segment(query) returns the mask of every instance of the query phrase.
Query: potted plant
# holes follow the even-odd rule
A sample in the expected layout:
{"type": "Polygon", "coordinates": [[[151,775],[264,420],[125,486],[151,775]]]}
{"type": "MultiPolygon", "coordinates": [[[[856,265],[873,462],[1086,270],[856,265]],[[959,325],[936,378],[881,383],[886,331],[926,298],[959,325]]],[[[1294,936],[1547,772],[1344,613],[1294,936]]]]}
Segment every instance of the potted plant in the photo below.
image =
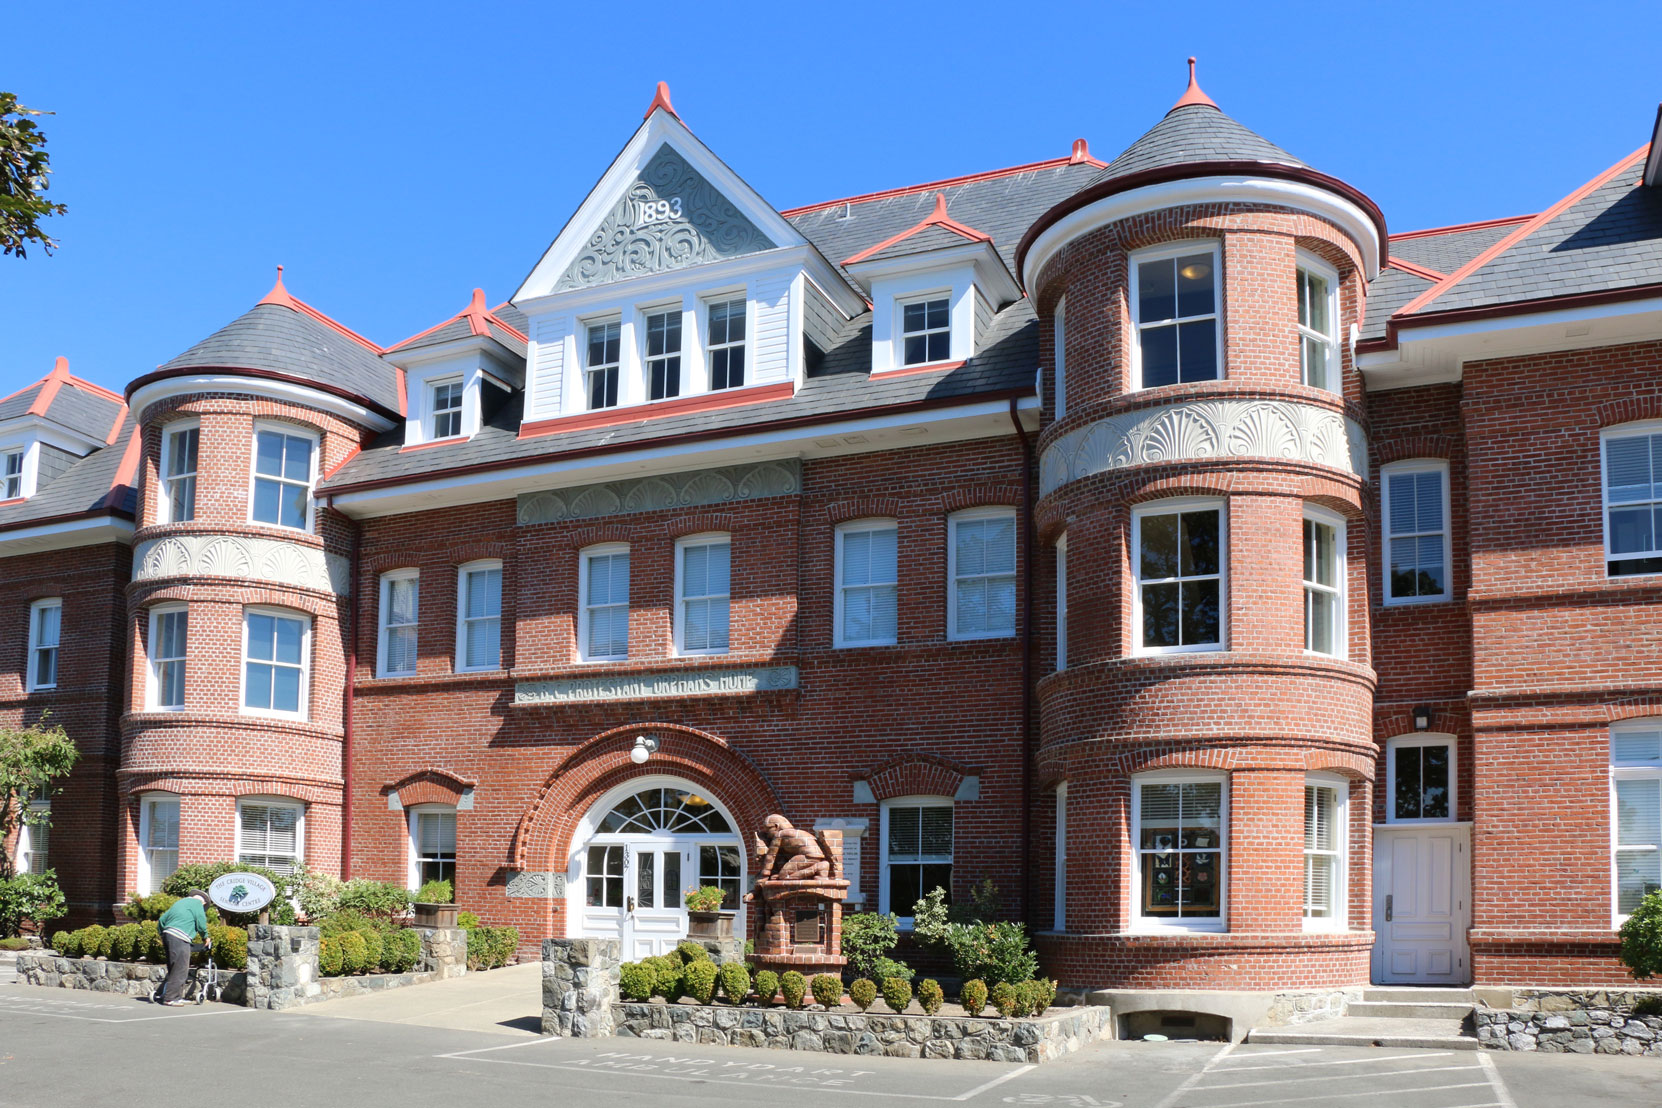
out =
{"type": "Polygon", "coordinates": [[[433,880],[423,884],[415,895],[413,906],[413,925],[417,927],[456,928],[458,907],[454,902],[453,886],[450,880],[433,880]]]}
{"type": "Polygon", "coordinates": [[[706,885],[685,890],[683,903],[688,915],[690,936],[705,938],[724,938],[732,936],[736,911],[721,911],[725,898],[725,891],[717,886],[706,885]]]}

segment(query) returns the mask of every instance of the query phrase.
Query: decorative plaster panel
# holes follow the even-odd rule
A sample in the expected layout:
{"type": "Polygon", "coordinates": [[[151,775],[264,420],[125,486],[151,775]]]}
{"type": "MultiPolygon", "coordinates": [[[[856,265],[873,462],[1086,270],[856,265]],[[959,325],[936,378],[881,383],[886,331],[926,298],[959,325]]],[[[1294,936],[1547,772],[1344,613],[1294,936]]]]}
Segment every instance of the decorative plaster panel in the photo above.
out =
{"type": "Polygon", "coordinates": [[[583,249],[554,286],[556,292],[588,287],[773,249],[776,245],[673,148],[666,143],[653,155],[637,179],[589,237],[583,249]]]}
{"type": "Polygon", "coordinates": [[[797,493],[801,487],[800,461],[793,460],[672,474],[521,495],[518,500],[518,522],[524,525],[682,507],[710,505],[797,493]]]}
{"type": "Polygon", "coordinates": [[[511,871],[506,888],[506,895],[510,898],[558,899],[566,896],[566,877],[565,873],[517,871],[511,871]]]}
{"type": "Polygon", "coordinates": [[[193,534],[163,537],[142,542],[134,549],[133,578],[138,581],[189,576],[221,577],[292,586],[346,595],[351,590],[350,563],[346,558],[287,541],[253,536],[198,535],[193,534]]]}
{"type": "Polygon", "coordinates": [[[1097,473],[1146,464],[1225,458],[1262,458],[1299,461],[1343,470],[1365,479],[1368,473],[1365,434],[1357,423],[1329,409],[1291,401],[1221,399],[1191,401],[1138,410],[1094,422],[1058,438],[1046,448],[1041,459],[1041,496],[1069,482],[1097,473]]]}
{"type": "Polygon", "coordinates": [[[678,697],[743,694],[797,689],[799,681],[798,670],[794,665],[755,668],[699,670],[521,683],[516,684],[514,702],[517,706],[592,701],[650,699],[678,697]]]}

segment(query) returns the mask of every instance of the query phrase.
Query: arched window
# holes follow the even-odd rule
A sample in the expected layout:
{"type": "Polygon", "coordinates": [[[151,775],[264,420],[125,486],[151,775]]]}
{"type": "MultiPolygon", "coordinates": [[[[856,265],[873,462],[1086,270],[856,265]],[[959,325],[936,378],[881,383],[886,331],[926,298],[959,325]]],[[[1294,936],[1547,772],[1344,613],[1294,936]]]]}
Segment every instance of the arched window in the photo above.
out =
{"type": "Polygon", "coordinates": [[[731,834],[733,830],[726,818],[706,799],[694,792],[671,788],[650,788],[626,797],[601,819],[598,829],[599,833],[606,833],[731,834]]]}

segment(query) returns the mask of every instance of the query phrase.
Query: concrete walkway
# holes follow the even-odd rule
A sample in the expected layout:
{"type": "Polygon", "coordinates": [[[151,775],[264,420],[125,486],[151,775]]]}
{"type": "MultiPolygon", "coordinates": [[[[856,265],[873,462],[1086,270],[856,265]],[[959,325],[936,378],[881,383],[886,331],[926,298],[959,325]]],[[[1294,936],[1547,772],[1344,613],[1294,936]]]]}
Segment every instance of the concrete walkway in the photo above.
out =
{"type": "Polygon", "coordinates": [[[289,1014],[340,1018],[456,1030],[489,1032],[520,1037],[541,1035],[541,962],[533,962],[427,984],[338,999],[289,1010],[289,1014]]]}

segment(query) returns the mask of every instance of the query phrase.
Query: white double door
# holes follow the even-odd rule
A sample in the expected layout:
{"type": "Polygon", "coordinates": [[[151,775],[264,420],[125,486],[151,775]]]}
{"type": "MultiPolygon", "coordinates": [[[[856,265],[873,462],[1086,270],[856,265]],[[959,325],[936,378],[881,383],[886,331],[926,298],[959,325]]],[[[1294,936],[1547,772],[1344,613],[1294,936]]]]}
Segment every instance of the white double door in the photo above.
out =
{"type": "Polygon", "coordinates": [[[1470,923],[1470,824],[1375,825],[1374,918],[1376,934],[1372,980],[1380,984],[1465,986],[1471,979],[1467,933],[1470,923]]]}
{"type": "Polygon", "coordinates": [[[682,904],[682,891],[688,883],[697,883],[698,844],[656,840],[591,843],[586,854],[584,932],[588,936],[620,938],[625,960],[672,952],[687,933],[687,916],[682,904]]]}

